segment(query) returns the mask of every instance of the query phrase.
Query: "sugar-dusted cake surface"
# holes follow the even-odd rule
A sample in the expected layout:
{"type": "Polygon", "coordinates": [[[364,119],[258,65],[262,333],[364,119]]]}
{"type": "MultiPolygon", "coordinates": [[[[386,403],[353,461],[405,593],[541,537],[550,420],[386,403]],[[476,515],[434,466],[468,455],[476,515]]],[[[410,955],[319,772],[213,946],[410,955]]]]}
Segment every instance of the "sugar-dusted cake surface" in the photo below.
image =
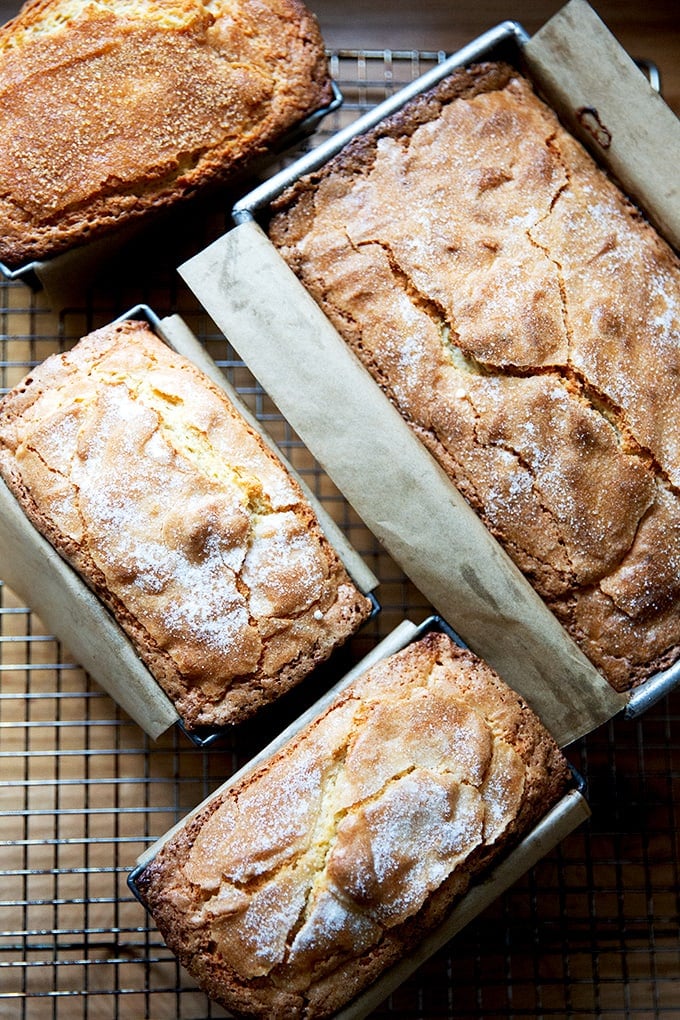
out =
{"type": "Polygon", "coordinates": [[[460,71],[364,136],[281,198],[268,229],[272,240],[349,344],[591,660],[617,689],[627,689],[677,660],[680,650],[680,267],[676,255],[560,123],[523,77],[507,65],[487,64],[460,71]]]}
{"type": "Polygon", "coordinates": [[[167,943],[207,993],[236,1014],[278,1020],[327,1017],[342,1007],[442,921],[473,879],[549,810],[567,786],[569,773],[562,755],[535,715],[486,665],[442,634],[433,632],[370,669],[270,759],[218,793],[170,838],[136,879],[138,887],[167,943]]]}
{"type": "Polygon", "coordinates": [[[291,687],[350,636],[371,612],[371,602],[358,591],[320,527],[315,513],[294,478],[225,395],[188,361],[171,351],[142,321],[131,320],[90,333],[68,353],[50,357],[0,402],[0,473],[34,525],[77,570],[115,616],[189,727],[237,722],[291,687]]]}
{"type": "Polygon", "coordinates": [[[332,96],[323,43],[316,21],[299,0],[29,0],[16,17],[0,30],[0,125],[3,141],[0,151],[0,259],[12,267],[52,256],[198,193],[211,185],[233,181],[304,118],[329,102],[332,96]]]}

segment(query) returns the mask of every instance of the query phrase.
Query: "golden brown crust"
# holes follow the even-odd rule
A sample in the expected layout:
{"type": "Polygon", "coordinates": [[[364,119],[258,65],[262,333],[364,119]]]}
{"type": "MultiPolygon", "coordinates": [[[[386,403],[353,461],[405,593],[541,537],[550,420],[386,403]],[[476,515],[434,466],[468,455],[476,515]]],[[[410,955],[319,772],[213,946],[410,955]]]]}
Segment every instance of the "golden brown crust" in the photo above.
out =
{"type": "Polygon", "coordinates": [[[47,257],[157,208],[165,208],[211,184],[233,180],[305,116],[329,102],[331,92],[323,45],[315,19],[298,0],[102,0],[88,5],[79,0],[32,0],[0,33],[0,122],[4,142],[0,150],[0,175],[4,183],[0,206],[0,258],[12,266],[47,257]]]}
{"type": "Polygon", "coordinates": [[[111,610],[189,727],[237,722],[294,685],[354,631],[370,612],[370,603],[357,590],[321,530],[312,509],[287,471],[216,386],[154,336],[145,323],[129,321],[91,333],[68,354],[51,357],[0,403],[0,472],[29,518],[75,568],[111,610]]]}
{"type": "Polygon", "coordinates": [[[269,235],[324,310],[501,543],[614,686],[625,690],[677,658],[680,649],[680,420],[674,410],[680,401],[680,267],[674,254],[515,72],[502,65],[484,65],[456,73],[280,199],[269,235]]]}
{"type": "Polygon", "coordinates": [[[477,874],[511,846],[548,810],[566,788],[569,770],[557,747],[532,712],[484,663],[435,632],[372,668],[269,761],[217,796],[169,840],[138,878],[138,887],[167,943],[209,995],[236,1013],[270,1020],[325,1017],[336,1011],[405,954],[444,917],[477,874]]]}

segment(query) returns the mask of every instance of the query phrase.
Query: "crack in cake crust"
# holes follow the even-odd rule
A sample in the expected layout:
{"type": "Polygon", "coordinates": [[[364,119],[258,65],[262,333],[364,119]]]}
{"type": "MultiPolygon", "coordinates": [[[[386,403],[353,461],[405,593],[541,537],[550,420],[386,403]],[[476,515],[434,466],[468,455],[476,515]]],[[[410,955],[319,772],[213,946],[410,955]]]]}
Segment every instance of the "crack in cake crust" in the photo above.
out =
{"type": "Polygon", "coordinates": [[[351,635],[370,612],[370,602],[357,591],[295,481],[222,393],[186,360],[174,354],[141,322],[128,322],[92,333],[67,354],[50,358],[0,403],[0,472],[34,524],[91,586],[131,638],[144,662],[176,705],[188,727],[238,722],[291,687],[351,635]]]}
{"type": "Polygon", "coordinates": [[[506,66],[484,65],[461,71],[347,147],[343,153],[275,201],[268,234],[321,307],[487,525],[595,663],[618,690],[635,685],[680,655],[680,616],[668,608],[680,602],[680,422],[673,410],[680,401],[680,269],[674,254],[570,136],[522,77],[506,66]]]}

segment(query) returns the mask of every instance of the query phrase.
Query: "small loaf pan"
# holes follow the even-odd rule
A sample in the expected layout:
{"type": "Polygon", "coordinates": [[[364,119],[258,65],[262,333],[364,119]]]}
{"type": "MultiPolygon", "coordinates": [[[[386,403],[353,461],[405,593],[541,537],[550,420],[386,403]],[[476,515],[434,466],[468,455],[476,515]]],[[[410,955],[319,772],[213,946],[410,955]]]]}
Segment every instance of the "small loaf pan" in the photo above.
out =
{"type": "MultiPolygon", "coordinates": [[[[207,747],[227,731],[229,727],[187,728],[176,708],[138,656],[131,642],[107,609],[75,571],[30,523],[5,483],[0,478],[0,561],[3,580],[35,609],[47,627],[64,642],[76,659],[123,709],[154,739],[176,723],[197,746],[207,747]]],[[[147,306],[139,305],[118,318],[116,322],[132,319],[145,321],[160,338],[199,367],[226,392],[232,402],[268,445],[275,447],[233,390],[215,364],[178,316],[161,319],[147,306]]],[[[378,581],[280,452],[274,451],[299,484],[316,512],[323,530],[358,589],[372,601],[374,616],[380,609],[373,592],[378,581]]]]}
{"type": "MultiPolygon", "coordinates": [[[[454,487],[431,464],[426,450],[413,451],[408,428],[382,397],[372,380],[365,382],[327,319],[288,268],[259,225],[268,219],[271,203],[301,177],[312,174],[355,137],[367,131],[461,66],[484,60],[506,60],[537,81],[536,42],[517,21],[505,21],[458,51],[241,199],[231,212],[236,227],[178,269],[181,275],[283,413],[359,513],[429,600],[533,707],[563,747],[621,712],[633,718],[680,684],[680,661],[625,694],[616,693],[579,651],[529,585],[451,491],[454,487]],[[344,469],[342,453],[315,414],[310,393],[325,407],[334,399],[349,423],[371,405],[362,429],[371,436],[375,452],[354,432],[347,439],[357,451],[352,473],[344,469]],[[408,451],[413,458],[400,479],[395,450],[408,451]],[[452,555],[441,543],[441,534],[456,535],[457,549],[452,555]],[[363,484],[354,482],[362,455],[367,466],[363,484]],[[384,440],[383,427],[394,436],[391,448],[376,449],[384,440]],[[411,507],[399,508],[398,494],[412,495],[411,507]],[[334,370],[315,374],[314,363],[334,364],[334,370]],[[386,491],[376,493],[376,480],[387,475],[386,491]],[[438,521],[430,540],[422,538],[431,521],[438,521]],[[412,477],[421,479],[416,496],[412,477]],[[257,295],[249,281],[257,279],[257,295]],[[269,335],[269,345],[257,340],[269,335]],[[421,513],[421,528],[413,519],[421,513]]],[[[673,243],[675,226],[666,213],[668,179],[650,172],[640,181],[625,172],[631,145],[610,145],[604,154],[597,136],[588,137],[593,110],[582,122],[580,136],[625,185],[673,243]]],[[[603,50],[606,59],[621,60],[584,0],[572,0],[554,20],[563,20],[553,34],[569,55],[567,76],[579,76],[586,58],[578,55],[593,41],[593,54],[603,50]]],[[[656,109],[658,74],[653,66],[643,67],[648,82],[633,68],[607,76],[596,62],[596,82],[614,80],[624,92],[632,73],[636,107],[652,103],[655,124],[667,115],[674,123],[670,132],[656,130],[649,147],[677,134],[677,123],[668,109],[656,109]]],[[[668,166],[668,156],[657,159],[653,147],[644,165],[668,166]]],[[[629,124],[617,122],[615,141],[630,136],[629,124]]],[[[574,110],[579,100],[566,98],[565,108],[574,110]]]]}
{"type": "MultiPolygon", "coordinates": [[[[572,767],[572,786],[561,799],[506,857],[473,884],[439,927],[429,934],[410,956],[390,968],[352,1002],[335,1014],[334,1020],[363,1020],[421,965],[448,942],[590,816],[584,781],[572,767]]],[[[182,828],[216,796],[268,759],[305,726],[323,712],[344,689],[364,671],[382,659],[400,650],[430,632],[443,632],[462,648],[465,644],[456,632],[436,613],[417,626],[406,619],[330,690],[247,764],[140,855],[128,878],[128,886],[138,901],[147,909],[147,905],[139,887],[138,879],[168,839],[182,828]]]]}
{"type": "MultiPolygon", "coordinates": [[[[140,235],[157,218],[146,215],[138,221],[120,225],[99,238],[63,252],[49,259],[35,260],[14,268],[0,261],[0,273],[7,281],[20,281],[36,292],[44,290],[55,307],[64,306],[72,301],[96,276],[101,266],[112,259],[126,244],[140,235]]],[[[312,135],[322,120],[341,106],[343,102],[343,96],[338,83],[331,79],[332,97],[328,103],[309,114],[280,138],[268,155],[253,163],[248,169],[249,179],[266,169],[312,135]]],[[[164,215],[169,216],[173,212],[169,210],[164,215]]]]}

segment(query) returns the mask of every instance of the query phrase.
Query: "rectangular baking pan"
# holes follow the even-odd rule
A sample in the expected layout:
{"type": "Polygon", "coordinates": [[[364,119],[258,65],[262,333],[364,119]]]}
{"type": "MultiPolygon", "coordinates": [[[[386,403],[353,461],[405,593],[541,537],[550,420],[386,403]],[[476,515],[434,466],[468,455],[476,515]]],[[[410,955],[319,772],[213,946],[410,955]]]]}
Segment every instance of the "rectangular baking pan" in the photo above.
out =
{"type": "MultiPolygon", "coordinates": [[[[138,656],[131,643],[112,615],[75,571],[30,523],[5,483],[0,478],[0,558],[2,577],[64,642],[79,662],[151,737],[155,738],[176,723],[197,746],[208,747],[234,727],[204,727],[193,729],[186,728],[175,707],[138,656]]],[[[155,333],[175,350],[195,363],[222,388],[243,416],[277,455],[300,485],[317,513],[322,529],[358,588],[372,601],[374,616],[380,609],[373,593],[377,580],[296,472],[285,460],[230,386],[220,371],[178,316],[161,319],[147,305],[139,305],[114,320],[140,319],[148,323],[155,333]]]]}
{"type": "MultiPolygon", "coordinates": [[[[411,956],[390,968],[359,996],[335,1015],[335,1020],[363,1020],[412,973],[436,952],[590,816],[584,781],[578,772],[572,768],[572,786],[562,798],[507,856],[473,884],[441,925],[416,947],[411,956]]],[[[347,686],[373,664],[407,646],[430,632],[443,632],[461,647],[465,647],[463,640],[440,615],[434,614],[417,626],[406,619],[330,690],[256,756],[140,855],[127,880],[131,892],[146,910],[147,906],[138,884],[138,878],[171,836],[186,825],[212,799],[269,758],[306,725],[323,712],[347,686]]]]}
{"type": "Polygon", "coordinates": [[[232,219],[236,224],[266,215],[270,203],[300,178],[321,167],[340,151],[349,141],[371,129],[387,117],[395,113],[412,99],[430,89],[460,66],[484,60],[505,60],[519,67],[523,67],[522,50],[530,36],[519,22],[507,19],[398,90],[386,99],[287,167],[257,186],[232,207],[232,219]]]}
{"type": "MultiPolygon", "coordinates": [[[[527,53],[532,38],[517,21],[505,21],[459,50],[286,168],[258,186],[236,203],[232,210],[235,229],[230,232],[235,237],[240,229],[256,228],[266,220],[271,203],[301,177],[313,172],[335,155],[353,138],[372,128],[416,96],[428,90],[458,67],[483,60],[506,60],[535,80],[532,66],[527,67],[527,53]]],[[[229,279],[230,289],[219,294],[216,282],[227,263],[231,268],[238,260],[240,247],[238,240],[233,249],[220,251],[220,245],[229,239],[229,233],[193,259],[178,268],[182,276],[298,432],[299,424],[290,409],[295,407],[293,395],[287,408],[281,393],[276,393],[275,368],[269,373],[258,354],[254,360],[238,333],[245,316],[228,309],[233,280],[229,279]],[[208,267],[214,272],[212,281],[208,267]]],[[[577,707],[570,719],[564,705],[564,696],[557,681],[543,713],[540,701],[531,703],[562,743],[574,739],[620,712],[631,718],[636,717],[680,684],[680,660],[670,668],[652,677],[630,692],[612,698],[602,689],[600,705],[577,707]],[[552,725],[554,716],[559,717],[556,730],[552,725]],[[577,716],[583,722],[579,730],[577,716]]],[[[264,250],[268,245],[276,258],[280,257],[261,231],[263,240],[254,239],[253,251],[258,248],[264,260],[269,264],[270,253],[264,250]]],[[[654,65],[643,66],[653,93],[659,88],[658,72],[654,65]]],[[[579,0],[573,0],[564,10],[569,18],[572,9],[579,13],[579,0]]],[[[598,680],[591,673],[584,682],[597,686],[598,680]]],[[[494,661],[495,666],[512,686],[517,686],[494,661]]],[[[300,323],[309,317],[309,308],[300,311],[300,323]]],[[[531,702],[533,698],[527,691],[517,687],[531,702]]],[[[442,612],[442,604],[435,602],[435,608],[442,612]]],[[[459,625],[461,621],[453,615],[453,622],[459,625]]],[[[651,213],[651,218],[657,222],[659,217],[651,213]]],[[[432,600],[430,590],[423,591],[432,600]]],[[[344,484],[334,479],[342,490],[344,484]]]]}
{"type": "MultiPolygon", "coordinates": [[[[93,279],[100,265],[109,260],[127,243],[139,235],[152,220],[144,218],[137,222],[120,226],[100,238],[68,250],[50,259],[34,260],[14,268],[0,261],[0,274],[8,281],[21,281],[34,291],[44,290],[56,305],[65,304],[72,300],[74,294],[79,294],[93,279]]],[[[313,134],[322,120],[341,106],[343,102],[343,96],[337,81],[331,80],[332,97],[328,103],[308,115],[281,137],[268,155],[252,165],[249,176],[264,172],[266,168],[292,150],[313,134]]]]}

